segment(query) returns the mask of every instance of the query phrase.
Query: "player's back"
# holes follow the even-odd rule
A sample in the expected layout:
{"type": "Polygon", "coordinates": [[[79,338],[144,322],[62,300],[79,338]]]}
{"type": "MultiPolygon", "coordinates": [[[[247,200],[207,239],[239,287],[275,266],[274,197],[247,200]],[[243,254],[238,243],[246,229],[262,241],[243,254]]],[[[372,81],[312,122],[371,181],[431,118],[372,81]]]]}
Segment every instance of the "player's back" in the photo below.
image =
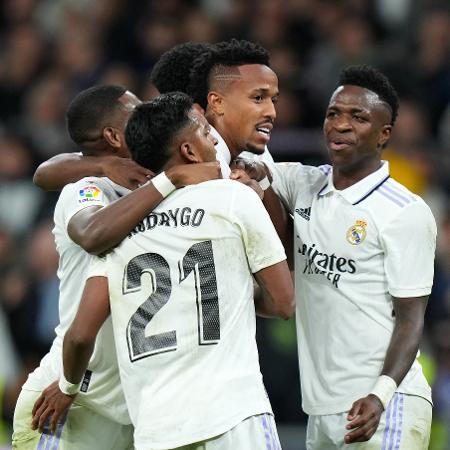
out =
{"type": "MultiPolygon", "coordinates": [[[[48,353],[34,372],[30,374],[23,388],[37,391],[42,390],[60,377],[62,363],[62,346],[64,335],[76,315],[85,283],[89,263],[96,257],[89,254],[71,240],[67,230],[68,223],[75,214],[86,206],[104,206],[129,191],[105,178],[90,177],[68,185],[62,191],[55,207],[54,219],[55,225],[53,232],[59,257],[58,276],[60,280],[59,307],[60,322],[55,330],[56,336],[48,353]]],[[[125,405],[119,379],[111,322],[109,318],[100,331],[93,356],[90,361],[88,375],[84,381],[83,391],[78,395],[78,402],[115,421],[126,424],[130,422],[125,405]]]]}
{"type": "Polygon", "coordinates": [[[111,310],[122,381],[131,417],[136,429],[135,436],[136,446],[161,445],[171,448],[208,438],[225,432],[249,416],[271,411],[262,381],[255,338],[255,312],[253,300],[253,282],[251,274],[284,259],[279,242],[266,242],[265,227],[272,225],[259,199],[251,189],[231,180],[216,180],[179,190],[169,197],[133,231],[113,253],[108,255],[106,264],[110,287],[111,310]]]}

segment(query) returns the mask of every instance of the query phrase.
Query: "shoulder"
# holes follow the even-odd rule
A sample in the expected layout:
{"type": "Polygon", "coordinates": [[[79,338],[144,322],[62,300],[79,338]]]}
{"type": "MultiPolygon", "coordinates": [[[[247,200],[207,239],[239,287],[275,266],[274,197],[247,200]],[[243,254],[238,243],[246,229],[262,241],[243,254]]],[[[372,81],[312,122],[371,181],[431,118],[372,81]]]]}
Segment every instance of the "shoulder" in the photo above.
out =
{"type": "Polygon", "coordinates": [[[277,183],[291,184],[293,183],[299,185],[312,187],[317,184],[322,187],[332,169],[330,165],[315,166],[303,165],[302,163],[284,162],[279,163],[275,163],[271,168],[274,179],[277,183]]]}
{"type": "Polygon", "coordinates": [[[76,182],[72,183],[66,185],[61,192],[56,206],[60,208],[69,203],[75,201],[80,204],[83,203],[94,203],[103,202],[105,198],[116,197],[120,194],[115,195],[116,191],[112,183],[108,178],[102,177],[86,177],[76,182]]]}
{"type": "Polygon", "coordinates": [[[377,203],[377,209],[383,212],[383,216],[386,224],[397,222],[402,223],[405,227],[412,228],[416,228],[421,226],[421,224],[427,224],[431,227],[435,227],[435,220],[430,208],[420,196],[414,193],[393,178],[388,178],[385,183],[379,186],[376,191],[378,195],[374,197],[377,203]]]}

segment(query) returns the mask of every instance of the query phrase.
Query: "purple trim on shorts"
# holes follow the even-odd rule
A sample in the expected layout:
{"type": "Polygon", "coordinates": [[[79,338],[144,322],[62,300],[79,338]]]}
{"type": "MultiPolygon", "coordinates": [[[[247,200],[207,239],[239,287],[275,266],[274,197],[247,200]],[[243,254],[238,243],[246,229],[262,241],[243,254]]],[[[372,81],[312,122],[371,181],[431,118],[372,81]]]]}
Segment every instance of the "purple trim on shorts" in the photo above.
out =
{"type": "Polygon", "coordinates": [[[56,430],[54,435],[51,435],[48,426],[48,420],[45,426],[38,445],[37,450],[58,450],[61,436],[67,417],[67,412],[61,419],[57,424],[56,430]]]}
{"type": "Polygon", "coordinates": [[[396,393],[394,399],[394,415],[392,416],[394,420],[394,425],[392,429],[392,431],[389,438],[389,446],[388,450],[393,450],[393,447],[396,434],[398,429],[399,409],[399,401],[400,395],[396,393]]]}
{"type": "Polygon", "coordinates": [[[266,415],[262,413],[262,417],[261,417],[263,425],[266,442],[266,449],[268,450],[272,450],[271,438],[270,431],[268,425],[266,421],[266,415]]]}
{"type": "Polygon", "coordinates": [[[398,394],[400,398],[399,409],[399,425],[398,427],[396,440],[394,450],[400,450],[402,432],[403,420],[404,394],[400,393],[399,394],[398,394]]]}
{"type": "Polygon", "coordinates": [[[269,421],[270,421],[273,438],[274,445],[276,449],[277,450],[282,450],[281,447],[275,421],[274,416],[273,416],[269,414],[269,421]]]}
{"type": "Polygon", "coordinates": [[[393,406],[393,399],[391,399],[386,410],[385,421],[385,427],[383,435],[383,440],[381,450],[386,450],[387,438],[389,434],[390,430],[390,425],[391,417],[393,406]]]}
{"type": "Polygon", "coordinates": [[[278,442],[277,441],[276,436],[276,432],[274,428],[274,421],[273,416],[267,413],[265,413],[265,415],[267,418],[268,423],[273,446],[275,450],[279,450],[278,442]]]}

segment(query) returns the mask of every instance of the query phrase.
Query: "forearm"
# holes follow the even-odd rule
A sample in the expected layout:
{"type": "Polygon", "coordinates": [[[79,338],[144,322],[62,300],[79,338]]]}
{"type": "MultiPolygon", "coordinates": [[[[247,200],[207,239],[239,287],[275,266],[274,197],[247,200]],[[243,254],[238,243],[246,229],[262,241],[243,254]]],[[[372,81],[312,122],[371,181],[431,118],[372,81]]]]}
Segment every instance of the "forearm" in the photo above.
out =
{"type": "Polygon", "coordinates": [[[57,155],[41,164],[37,169],[34,175],[33,180],[34,184],[46,191],[54,191],[61,190],[65,185],[79,180],[87,176],[102,176],[104,175],[100,157],[95,157],[83,156],[78,153],[64,153],[66,154],[57,155]]]}
{"type": "Polygon", "coordinates": [[[254,274],[259,285],[255,288],[254,299],[256,313],[260,316],[270,318],[281,318],[285,320],[289,319],[293,314],[295,309],[295,305],[292,278],[287,267],[286,261],[284,261],[254,274]]]}
{"type": "Polygon", "coordinates": [[[63,350],[63,357],[64,377],[70,382],[74,384],[81,382],[83,376],[88,366],[89,360],[92,355],[95,343],[95,339],[91,341],[76,340],[73,335],[70,328],[64,337],[63,350]]]}
{"type": "Polygon", "coordinates": [[[409,321],[405,320],[400,323],[397,320],[393,333],[386,355],[381,374],[386,375],[394,379],[398,386],[407,374],[415,359],[418,351],[423,328],[423,320],[419,323],[416,321],[409,321]]]}
{"type": "Polygon", "coordinates": [[[386,355],[382,371],[382,374],[389,376],[399,385],[411,367],[416,357],[423,330],[424,322],[424,316],[427,304],[428,296],[421,297],[403,298],[392,297],[395,317],[395,324],[391,339],[386,355]]]}
{"type": "Polygon", "coordinates": [[[149,183],[105,207],[98,209],[82,224],[78,223],[76,229],[69,223],[69,234],[72,239],[89,253],[98,255],[120,243],[141,220],[145,217],[163,200],[162,196],[153,184],[149,183]]]}

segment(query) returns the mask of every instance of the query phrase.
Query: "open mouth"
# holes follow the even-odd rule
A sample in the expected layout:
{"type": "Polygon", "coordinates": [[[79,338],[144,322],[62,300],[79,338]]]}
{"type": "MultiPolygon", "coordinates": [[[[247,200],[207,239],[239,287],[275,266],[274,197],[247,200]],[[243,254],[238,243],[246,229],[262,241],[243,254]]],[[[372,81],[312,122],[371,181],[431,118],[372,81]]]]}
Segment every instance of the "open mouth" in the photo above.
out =
{"type": "Polygon", "coordinates": [[[261,137],[263,137],[263,139],[268,141],[270,138],[272,127],[266,126],[258,126],[257,125],[256,130],[261,137]]]}

